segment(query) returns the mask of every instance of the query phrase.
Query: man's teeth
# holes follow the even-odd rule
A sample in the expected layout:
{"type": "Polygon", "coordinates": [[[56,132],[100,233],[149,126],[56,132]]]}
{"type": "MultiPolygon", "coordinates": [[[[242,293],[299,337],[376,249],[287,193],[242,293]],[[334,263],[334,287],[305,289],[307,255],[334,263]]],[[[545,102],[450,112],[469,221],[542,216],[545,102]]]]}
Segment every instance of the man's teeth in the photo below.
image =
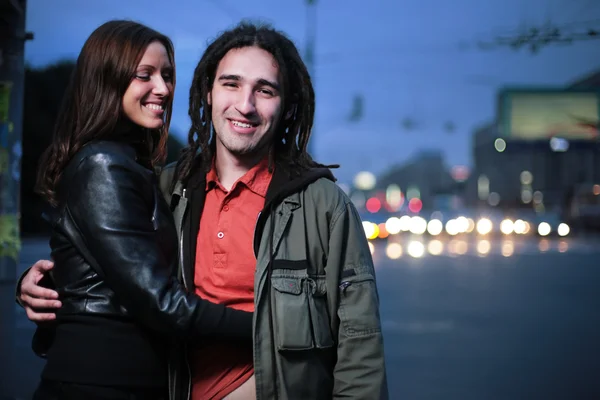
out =
{"type": "Polygon", "coordinates": [[[162,111],[163,109],[164,108],[160,105],[156,104],[145,104],[145,108],[146,107],[153,110],[162,111]]]}
{"type": "Polygon", "coordinates": [[[250,124],[237,121],[232,121],[232,123],[236,126],[244,128],[250,128],[253,126],[250,124]]]}

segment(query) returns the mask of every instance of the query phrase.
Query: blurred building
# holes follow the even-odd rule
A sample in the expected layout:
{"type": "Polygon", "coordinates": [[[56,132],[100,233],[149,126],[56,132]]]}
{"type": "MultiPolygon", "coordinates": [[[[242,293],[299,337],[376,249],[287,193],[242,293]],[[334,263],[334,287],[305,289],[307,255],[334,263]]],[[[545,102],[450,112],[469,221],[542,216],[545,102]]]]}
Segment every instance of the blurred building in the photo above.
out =
{"type": "Polygon", "coordinates": [[[435,198],[440,194],[446,192],[452,188],[454,181],[445,163],[442,151],[438,150],[425,150],[418,153],[407,162],[405,164],[392,168],[378,178],[377,188],[384,191],[392,184],[399,186],[406,197],[409,198],[417,193],[424,209],[430,209],[434,207],[435,198]]]}
{"type": "MultiPolygon", "coordinates": [[[[598,140],[585,140],[569,141],[561,139],[545,140],[530,140],[503,138],[496,123],[490,123],[476,130],[473,135],[472,144],[474,171],[467,185],[468,198],[471,204],[483,203],[504,208],[532,207],[536,205],[540,209],[565,205],[566,197],[575,185],[586,183],[600,183],[600,148],[598,140]]],[[[570,85],[565,89],[589,90],[600,89],[600,70],[570,85]]],[[[548,132],[539,132],[541,137],[548,132]]]]}

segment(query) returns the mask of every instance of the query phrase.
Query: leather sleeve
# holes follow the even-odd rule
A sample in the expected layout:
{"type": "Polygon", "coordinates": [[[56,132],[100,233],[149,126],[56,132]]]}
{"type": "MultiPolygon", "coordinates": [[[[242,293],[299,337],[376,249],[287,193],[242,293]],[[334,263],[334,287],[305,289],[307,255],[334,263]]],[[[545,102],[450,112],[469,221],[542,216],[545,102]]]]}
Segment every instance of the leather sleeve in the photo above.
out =
{"type": "Polygon", "coordinates": [[[19,306],[24,307],[24,305],[20,299],[22,282],[24,278],[29,272],[31,268],[32,267],[29,267],[21,274],[16,283],[15,290],[15,298],[16,302],[19,306]]]}
{"type": "Polygon", "coordinates": [[[66,210],[77,227],[97,265],[101,267],[106,281],[130,315],[154,330],[186,339],[195,335],[218,335],[224,337],[250,339],[252,334],[252,313],[243,312],[208,302],[193,294],[187,292],[170,271],[169,263],[158,249],[161,238],[157,237],[152,220],[156,187],[152,176],[146,176],[134,162],[108,154],[95,154],[87,157],[80,163],[68,191],[66,210]]]}

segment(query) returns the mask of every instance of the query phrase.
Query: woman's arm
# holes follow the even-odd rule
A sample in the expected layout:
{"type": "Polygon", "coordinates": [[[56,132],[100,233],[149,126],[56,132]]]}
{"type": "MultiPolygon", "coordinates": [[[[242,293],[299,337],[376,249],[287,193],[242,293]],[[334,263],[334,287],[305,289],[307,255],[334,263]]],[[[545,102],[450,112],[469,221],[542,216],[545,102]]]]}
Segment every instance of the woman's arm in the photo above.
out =
{"type": "Polygon", "coordinates": [[[228,308],[222,305],[214,304],[186,291],[168,268],[169,262],[158,249],[160,240],[168,240],[173,238],[159,238],[152,222],[155,188],[130,160],[109,154],[93,154],[81,162],[68,190],[67,211],[97,264],[101,268],[107,284],[114,290],[118,299],[131,315],[145,325],[155,330],[184,337],[210,334],[236,338],[252,338],[252,314],[228,308]]]}

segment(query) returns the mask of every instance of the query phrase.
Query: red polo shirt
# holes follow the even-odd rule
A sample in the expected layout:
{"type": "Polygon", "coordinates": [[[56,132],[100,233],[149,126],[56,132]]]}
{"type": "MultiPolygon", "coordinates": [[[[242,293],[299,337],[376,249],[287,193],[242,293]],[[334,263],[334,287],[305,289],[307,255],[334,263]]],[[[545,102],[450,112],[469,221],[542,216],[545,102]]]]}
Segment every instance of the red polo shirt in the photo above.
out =
{"type": "MultiPolygon", "coordinates": [[[[236,181],[229,192],[220,185],[214,166],[207,175],[206,197],[197,240],[194,281],[197,295],[205,299],[245,311],[254,311],[254,277],[256,262],[253,249],[253,241],[255,225],[259,214],[264,206],[267,189],[271,181],[272,175],[268,170],[268,161],[265,159],[236,181]]],[[[251,346],[236,346],[230,342],[207,339],[198,345],[191,361],[192,367],[192,400],[220,399],[233,392],[254,374],[253,363],[253,350],[251,346]]]]}

